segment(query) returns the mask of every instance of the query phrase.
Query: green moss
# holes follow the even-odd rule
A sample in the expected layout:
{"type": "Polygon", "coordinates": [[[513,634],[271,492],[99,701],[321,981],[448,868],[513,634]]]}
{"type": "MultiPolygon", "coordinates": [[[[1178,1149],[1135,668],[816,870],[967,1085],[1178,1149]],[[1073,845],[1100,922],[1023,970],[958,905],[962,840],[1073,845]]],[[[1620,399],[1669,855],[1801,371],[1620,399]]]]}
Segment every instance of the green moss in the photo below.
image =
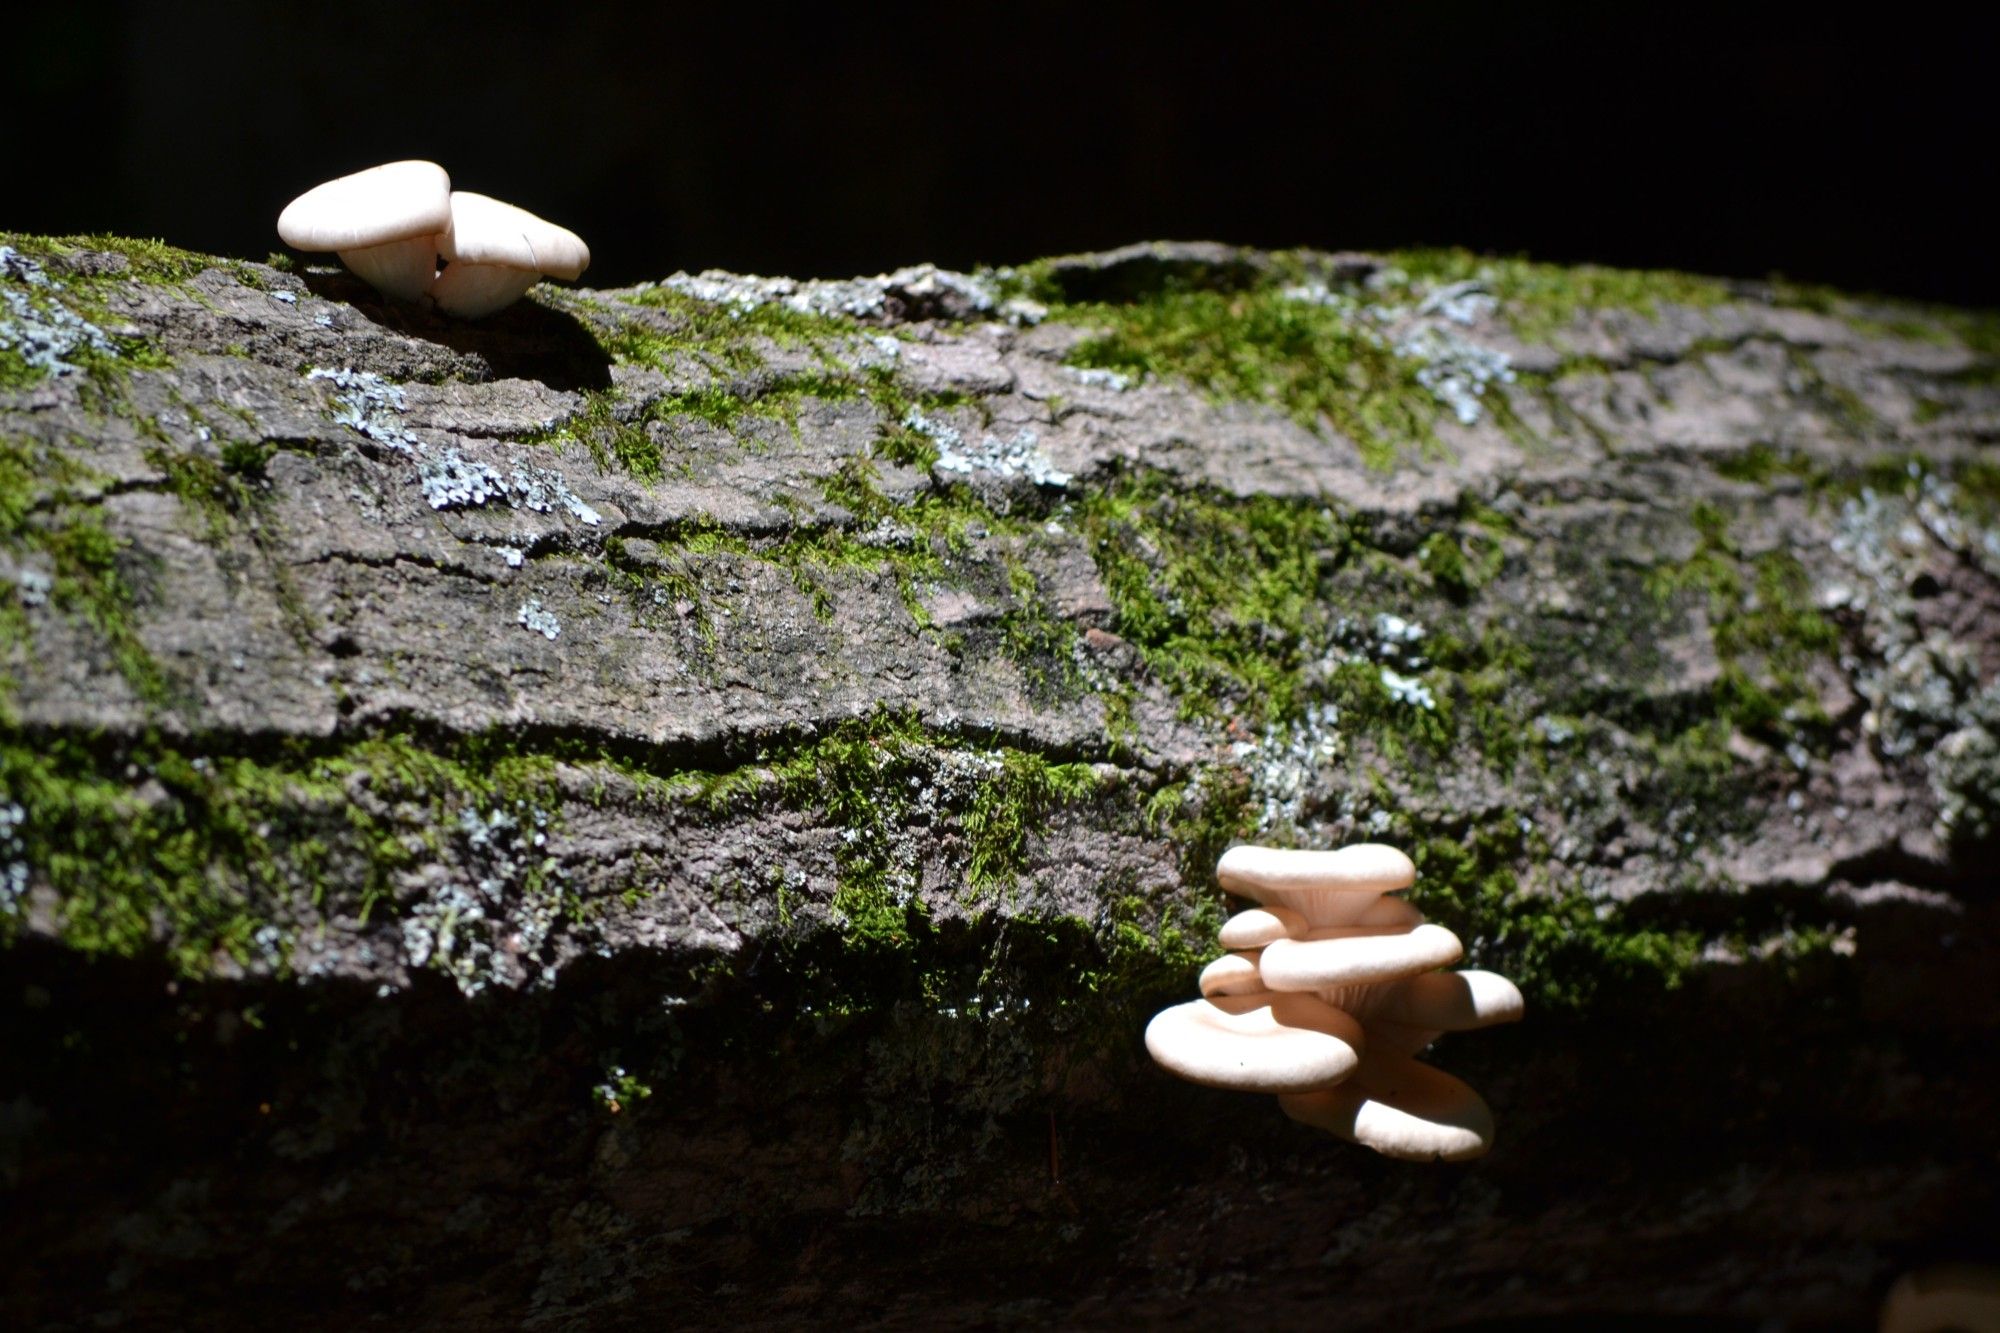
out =
{"type": "Polygon", "coordinates": [[[711,810],[740,809],[774,801],[786,808],[812,810],[839,834],[837,883],[831,906],[856,967],[899,970],[918,967],[918,953],[936,944],[936,927],[917,892],[922,868],[899,853],[915,829],[941,817],[959,822],[966,844],[963,873],[973,893],[1009,886],[1025,864],[1028,840],[1050,813],[1097,790],[1089,765],[1051,763],[1042,756],[1008,747],[989,752],[968,751],[962,742],[927,730],[911,718],[882,713],[840,724],[821,737],[767,756],[743,769],[700,777],[677,775],[656,788],[664,794],[689,796],[711,810]]]}
{"type": "Polygon", "coordinates": [[[1482,532],[1441,530],[1428,536],[1418,550],[1418,562],[1436,589],[1455,602],[1465,603],[1497,575],[1503,562],[1503,553],[1498,542],[1482,532]]]}
{"type": "MultiPolygon", "coordinates": [[[[127,543],[111,534],[90,489],[101,481],[70,452],[23,439],[0,439],[0,546],[27,565],[50,574],[49,604],[95,633],[121,674],[142,698],[163,703],[166,690],[163,674],[131,625],[132,581],[141,564],[130,556],[127,543]]],[[[0,646],[29,645],[29,625],[14,596],[0,615],[0,646]]]]}
{"type": "Polygon", "coordinates": [[[45,372],[29,363],[11,347],[0,347],[0,392],[15,393],[32,387],[46,378],[45,372]]]}
{"type": "Polygon", "coordinates": [[[654,1088],[618,1064],[606,1067],[603,1081],[593,1088],[593,1098],[599,1106],[610,1114],[616,1115],[653,1096],[654,1088]]]}
{"type": "Polygon", "coordinates": [[[62,940],[81,953],[138,956],[162,952],[178,971],[207,975],[221,958],[281,960],[271,930],[283,937],[308,924],[315,909],[336,907],[365,919],[380,904],[393,902],[394,876],[419,860],[440,858],[450,818],[459,808],[551,803],[554,759],[477,737],[444,754],[398,738],[371,738],[316,755],[303,743],[288,744],[272,758],[218,755],[190,758],[157,738],[105,749],[0,727],[0,787],[27,812],[17,835],[28,863],[57,895],[62,940]],[[354,800],[357,784],[376,800],[354,800]]]}
{"type": "Polygon", "coordinates": [[[1222,718],[1240,714],[1266,724],[1296,712],[1304,654],[1322,639],[1329,617],[1323,594],[1329,574],[1348,558],[1354,541],[1346,525],[1323,506],[1265,497],[1228,501],[1149,474],[1084,498],[1078,517],[1115,610],[1115,630],[1138,648],[1150,667],[1173,691],[1187,715],[1222,718]]]}
{"type": "Polygon", "coordinates": [[[1791,348],[1788,354],[1792,369],[1789,387],[1792,392],[1813,405],[1838,430],[1854,442],[1866,442],[1885,434],[1881,420],[1854,388],[1828,377],[1819,362],[1805,349],[1791,348]]]}
{"type": "Polygon", "coordinates": [[[718,634],[706,597],[702,565],[721,551],[739,552],[744,544],[723,536],[718,528],[699,526],[686,531],[675,541],[645,543],[651,553],[642,559],[626,539],[616,536],[605,539],[603,553],[605,576],[623,592],[638,622],[656,628],[689,616],[704,649],[713,652],[718,634]]]}
{"type": "Polygon", "coordinates": [[[1961,503],[1967,515],[1976,523],[1989,528],[2000,526],[2000,466],[1984,460],[1969,460],[1959,464],[1951,474],[1960,494],[1961,503]]]}
{"type": "Polygon", "coordinates": [[[1116,370],[1131,375],[1182,379],[1215,398],[1272,403],[1310,430],[1331,428],[1353,440],[1371,466],[1386,466],[1399,454],[1431,445],[1438,405],[1415,378],[1416,365],[1395,355],[1376,333],[1343,311],[1287,297],[1276,287],[1243,292],[1174,291],[1131,304],[1080,304],[1055,307],[1050,318],[1103,331],[1075,348],[1068,359],[1072,365],[1116,370]]]}
{"type": "Polygon", "coordinates": [[[1985,527],[2000,520],[2000,467],[1975,457],[1943,463],[1914,453],[1890,451],[1835,468],[1815,467],[1805,474],[1808,493],[1817,504],[1836,503],[1868,493],[1914,500],[1938,480],[1951,484],[1958,507],[1974,523],[1985,527]]]}
{"type": "Polygon", "coordinates": [[[1193,887],[1214,888],[1214,866],[1228,846],[1254,830],[1247,775],[1234,766],[1212,764],[1201,767],[1188,779],[1164,784],[1148,798],[1144,808],[1145,823],[1152,832],[1169,837],[1178,849],[1183,881],[1193,887]]]}
{"type": "MultiPolygon", "coordinates": [[[[719,381],[660,396],[640,406],[624,407],[625,397],[616,389],[589,390],[579,412],[547,430],[525,436],[525,443],[557,443],[573,439],[584,444],[600,466],[618,468],[645,481],[662,476],[666,458],[655,428],[671,429],[676,421],[696,421],[726,432],[747,443],[753,438],[738,429],[746,419],[783,422],[796,437],[801,415],[809,402],[841,402],[871,395],[876,379],[834,371],[813,371],[779,377],[750,386],[719,381]]],[[[885,425],[884,437],[902,433],[885,425]]]]}
{"type": "MultiPolygon", "coordinates": [[[[114,765],[73,741],[13,736],[0,740],[0,786],[28,811],[21,835],[27,860],[58,894],[64,942],[86,954],[144,955],[164,941],[172,962],[189,974],[206,974],[220,954],[246,961],[257,930],[270,919],[270,901],[258,902],[256,891],[273,887],[275,840],[264,831],[270,793],[268,774],[234,760],[189,761],[173,753],[134,753],[114,765]],[[142,785],[127,776],[126,764],[152,778],[158,793],[141,795],[142,785]]],[[[304,873],[315,861],[309,854],[298,863],[304,873]]]]}
{"type": "MultiPolygon", "coordinates": [[[[1717,280],[1687,274],[1540,264],[1517,258],[1487,258],[1458,249],[1392,253],[1378,280],[1324,304],[1286,295],[1286,284],[1320,275],[1321,262],[1310,254],[1277,255],[1266,269],[1160,276],[1157,286],[1121,300],[1065,301],[1044,267],[1017,274],[1013,284],[1051,302],[1050,318],[1099,331],[1072,351],[1069,362],[1139,376],[1178,377],[1216,398],[1271,403],[1313,431],[1330,427],[1355,441],[1370,464],[1382,468],[1409,451],[1434,447],[1439,404],[1417,379],[1418,362],[1398,354],[1378,326],[1367,318],[1371,310],[1408,304],[1423,289],[1475,279],[1497,298],[1503,315],[1523,337],[1540,340],[1570,325],[1583,311],[1628,310],[1652,316],[1665,306],[1708,307],[1734,298],[1730,287],[1717,280]]],[[[1502,395],[1488,402],[1503,424],[1518,431],[1502,395]]]]}
{"type": "Polygon", "coordinates": [[[883,372],[856,370],[838,355],[856,341],[856,326],[845,321],[794,311],[776,304],[738,310],[658,286],[620,295],[622,305],[646,308],[653,318],[637,319],[604,300],[556,290],[548,300],[589,326],[607,355],[622,363],[649,366],[679,377],[698,367],[712,376],[710,382],[670,393],[632,411],[620,411],[621,394],[611,389],[591,390],[581,413],[539,439],[579,438],[603,466],[616,465],[645,480],[660,476],[664,456],[648,425],[685,417],[731,431],[746,414],[796,424],[799,409],[806,399],[845,400],[864,394],[883,372]],[[814,352],[820,368],[773,377],[760,376],[776,348],[804,348],[814,352]]]}
{"type": "Polygon", "coordinates": [[[551,443],[574,439],[584,444],[601,467],[617,467],[642,480],[655,480],[664,473],[665,455],[654,429],[680,419],[697,421],[730,432],[747,414],[796,422],[796,398],[815,394],[820,388],[816,377],[796,382],[786,382],[765,393],[746,393],[719,382],[663,396],[627,413],[620,410],[622,395],[615,389],[588,392],[582,410],[551,429],[527,437],[526,443],[551,443]]]}
{"type": "Polygon", "coordinates": [[[1604,310],[1626,310],[1653,317],[1664,306],[1707,308],[1729,301],[1735,296],[1728,284],[1717,279],[1672,271],[1619,269],[1587,264],[1568,266],[1540,263],[1517,257],[1483,257],[1462,249],[1434,249],[1393,252],[1389,262],[1416,279],[1438,284],[1477,279],[1499,300],[1501,316],[1524,338],[1539,340],[1570,325],[1580,314],[1604,310]]]}
{"type": "Polygon", "coordinates": [[[1007,568],[1008,587],[1014,601],[1002,618],[1000,650],[1020,668],[1030,697],[1039,702],[1078,697],[1086,688],[1077,661],[1079,635],[1073,623],[1060,617],[1042,592],[1033,572],[1024,564],[1012,563],[1007,568]]]}
{"type": "Polygon", "coordinates": [[[1811,463],[1800,455],[1787,450],[1780,450],[1768,443],[1758,442],[1742,452],[1719,459],[1715,466],[1718,473],[1727,478],[1760,486],[1767,486],[1781,476],[1804,478],[1812,475],[1811,463]]]}
{"type": "Polygon", "coordinates": [[[586,391],[582,407],[576,414],[543,431],[528,434],[522,441],[528,444],[560,444],[572,441],[583,443],[599,466],[608,470],[615,467],[644,480],[659,477],[663,465],[659,444],[650,437],[643,422],[630,420],[618,410],[624,396],[615,388],[586,391]]]}
{"type": "Polygon", "coordinates": [[[1112,897],[1101,919],[1091,925],[1101,947],[1101,963],[1083,968],[1074,982],[1080,991],[1107,999],[1137,1017],[1155,1011],[1162,1003],[1186,998],[1189,980],[1217,955],[1216,936],[1227,915],[1220,894],[1195,898],[1189,910],[1177,913],[1134,893],[1112,897]]]}
{"type": "Polygon", "coordinates": [[[902,953],[930,929],[928,911],[917,897],[914,867],[898,865],[893,852],[903,819],[913,802],[912,782],[919,788],[929,775],[922,751],[923,733],[913,721],[880,715],[841,725],[830,735],[774,766],[780,792],[789,804],[819,808],[841,835],[838,882],[832,906],[845,923],[848,946],[861,955],[902,953]]]}
{"type": "Polygon", "coordinates": [[[1901,338],[1938,345],[1961,345],[1989,363],[2000,359],[2000,312],[1968,309],[1846,291],[1822,285],[1798,282],[1777,275],[1769,281],[1770,300],[1781,306],[1812,311],[1841,320],[1861,335],[1873,338],[1901,338]]]}
{"type": "Polygon", "coordinates": [[[1434,665],[1421,675],[1435,699],[1428,707],[1392,695],[1376,659],[1328,656],[1339,636],[1371,621],[1376,610],[1410,616],[1442,595],[1451,604],[1467,604],[1499,570],[1503,558],[1497,535],[1510,525],[1503,517],[1474,505],[1457,528],[1428,542],[1410,563],[1371,549],[1351,525],[1317,502],[1261,497],[1226,499],[1142,475],[1083,501],[1081,524],[1114,607],[1116,631],[1138,648],[1152,675],[1168,686],[1186,716],[1241,721],[1254,731],[1290,724],[1313,702],[1334,705],[1344,734],[1369,736],[1389,757],[1442,756],[1469,736],[1507,762],[1518,749],[1521,724],[1502,704],[1508,685],[1527,667],[1527,649],[1496,628],[1467,623],[1463,633],[1444,632],[1427,649],[1434,665]]]}
{"type": "Polygon", "coordinates": [[[1625,919],[1616,908],[1601,907],[1577,892],[1530,891],[1521,881],[1520,866],[1546,855],[1513,812],[1498,812],[1469,826],[1420,836],[1410,845],[1419,876],[1411,898],[1427,915],[1448,923],[1468,945],[1467,963],[1506,974],[1521,987],[1533,1012],[1545,1015],[1582,1014],[1613,998],[1629,999],[1679,985],[1697,961],[1704,944],[1703,933],[1689,926],[1655,925],[1625,919]]]}
{"type": "Polygon", "coordinates": [[[1727,516],[1708,503],[1698,503],[1690,515],[1698,537],[1696,550],[1687,560],[1656,569],[1648,584],[1655,597],[1668,602],[1689,591],[1704,596],[1715,648],[1724,669],[1714,689],[1717,718],[1749,732],[1790,737],[1801,728],[1824,720],[1805,674],[1811,663],[1834,652],[1839,634],[1812,604],[1811,580],[1799,559],[1788,551],[1773,551],[1748,559],[1729,536],[1727,516]]]}
{"type": "Polygon", "coordinates": [[[154,285],[181,286],[208,269],[241,267],[240,261],[225,260],[172,246],[160,240],[122,237],[108,234],[96,234],[47,237],[0,232],[0,244],[6,244],[47,267],[56,268],[58,281],[92,286],[134,280],[154,285]],[[71,271],[70,260],[82,252],[116,255],[124,261],[122,267],[106,274],[87,277],[71,271]]]}
{"type": "Polygon", "coordinates": [[[147,460],[165,475],[168,488],[188,510],[201,517],[207,537],[212,541],[225,540],[236,518],[250,503],[250,491],[238,471],[225,465],[220,457],[155,447],[146,453],[147,460]]]}
{"type": "Polygon", "coordinates": [[[766,364],[759,344],[820,349],[854,337],[857,326],[852,322],[795,310],[775,302],[744,309],[708,301],[662,286],[645,287],[620,297],[626,304],[646,308],[658,317],[658,324],[629,321],[605,337],[606,349],[621,359],[667,368],[676,359],[689,356],[717,368],[748,370],[766,364]]]}
{"type": "MultiPolygon", "coordinates": [[[[171,363],[147,338],[98,329],[104,345],[81,343],[62,355],[65,362],[80,372],[81,397],[86,408],[108,415],[122,415],[124,377],[136,369],[159,369],[171,363]]],[[[49,371],[30,364],[16,349],[0,346],[0,391],[14,392],[30,388],[51,378],[49,371]]],[[[45,288],[26,288],[30,302],[45,312],[57,306],[94,323],[105,315],[88,301],[77,299],[67,285],[60,294],[45,288]]]]}
{"type": "Polygon", "coordinates": [[[1086,764],[1052,764],[1038,754],[1009,749],[1001,755],[999,770],[983,785],[965,815],[964,826],[970,848],[968,883],[975,890],[1010,884],[1023,863],[1028,836],[1059,805],[1086,800],[1098,786],[1093,770],[1086,764]]]}

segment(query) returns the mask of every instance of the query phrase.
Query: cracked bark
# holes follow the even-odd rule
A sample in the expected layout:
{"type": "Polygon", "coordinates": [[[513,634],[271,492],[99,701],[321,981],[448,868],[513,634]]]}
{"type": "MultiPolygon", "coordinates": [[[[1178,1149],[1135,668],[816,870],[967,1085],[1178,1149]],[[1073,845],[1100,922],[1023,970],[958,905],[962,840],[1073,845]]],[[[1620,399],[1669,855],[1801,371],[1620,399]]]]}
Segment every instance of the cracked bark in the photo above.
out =
{"type": "MultiPolygon", "coordinates": [[[[750,1321],[1208,1326],[1222,1292],[1272,1327],[1367,1327],[1615,1311],[1856,1324],[1902,1267],[1989,1250],[1995,1228],[1994,907],[1991,773],[1974,762],[2000,722],[2000,546],[1967,481],[2000,433],[2000,400],[1983,353],[1910,311],[1792,308],[1751,287],[1711,309],[1586,310],[1555,334],[1526,339],[1495,317],[1472,330],[1522,376],[1466,428],[1440,413],[1437,448],[1376,471],[1341,437],[1162,379],[1120,389],[1065,366],[1085,331],[1057,321],[1022,328],[911,300],[829,342],[754,341],[754,366],[690,352],[636,365],[603,352],[608,328],[678,329],[637,291],[550,298],[473,327],[380,307],[343,277],[246,266],[167,286],[112,281],[101,300],[172,364],[123,376],[110,405],[67,376],[0,398],[0,432],[90,471],[29,521],[88,509],[119,542],[130,627],[166,683],[148,696],[85,616],[37,603],[8,647],[11,744],[74,749],[151,811],[188,800],[146,768],[158,755],[303,768],[385,738],[478,769],[500,753],[544,759],[533,798],[406,784],[350,763],[337,800],[301,785],[270,798],[276,880],[229,885],[277,934],[167,969],[177,923],[159,913],[152,946],[85,958],[50,870],[28,858],[0,992],[10,1057],[0,1072],[1,1298],[29,1328],[236,1322],[599,1328],[750,1321]],[[1309,1134],[1252,1099],[1172,1085],[1143,1062],[1135,1017],[1191,989],[1193,970],[1140,972],[1148,995],[1088,1003],[1123,919],[1195,929],[1217,896],[1187,832],[1147,803],[1191,780],[1279,802],[1300,837],[1361,838],[1379,813],[1402,835],[1471,843],[1524,823],[1508,865],[1530,896],[1582,893],[1632,932],[1664,923],[1701,939],[1710,959],[1649,990],[1593,955],[1602,1003],[1445,1044],[1437,1056],[1496,1107],[1501,1146],[1477,1168],[1413,1171],[1309,1134]],[[1524,642],[1494,705],[1533,735],[1516,765],[1474,755],[1470,734],[1428,760],[1358,725],[1285,796],[1284,743],[1242,715],[1195,716],[1138,643],[1085,510],[1138,479],[1238,514],[1257,502],[1334,511],[1358,543],[1309,623],[1255,627],[1262,652],[1337,657],[1351,622],[1387,613],[1524,642]],[[1707,810],[1657,772],[1756,651],[1760,559],[1795,560],[1838,644],[1802,663],[1810,733],[1738,727],[1707,810]],[[1034,440],[1066,485],[900,464],[876,446],[894,428],[884,384],[972,436],[1034,440]],[[1040,801],[998,886],[968,889],[981,835],[970,816],[1008,754],[1092,766],[1090,799],[1040,801]],[[433,507],[421,474],[447,448],[471,465],[550,468],[602,521],[495,500],[433,507]],[[921,926],[888,955],[857,935],[853,858],[876,853],[921,926]],[[334,420],[341,394],[309,367],[362,371],[401,388],[403,448],[334,420]],[[661,474],[640,479],[582,447],[594,402],[659,447],[661,474]],[[1438,533],[1494,551],[1496,567],[1459,596],[1425,576],[1421,549],[1438,533]],[[858,736],[888,815],[843,815],[827,744],[858,736]],[[206,510],[185,480],[234,443],[268,451],[206,510]],[[1656,575],[1725,559],[1746,587],[1726,606],[1694,583],[1662,596],[1656,575]],[[904,519],[952,486],[971,523],[942,543],[904,519]],[[653,1095],[609,1113],[589,1092],[612,1065],[640,1070],[653,1095]],[[355,820],[409,845],[371,896],[355,820]],[[698,390],[768,408],[719,423],[666,408],[698,390]],[[886,519],[843,504],[842,468],[869,459],[886,519]],[[1038,606],[1063,654],[1019,648],[1038,606]],[[1925,480],[1889,486],[1881,460],[1916,460],[1925,480]],[[831,399],[789,390],[826,374],[852,381],[831,399]],[[518,622],[531,600],[561,627],[550,639],[518,622]],[[1703,511],[1726,519],[1726,547],[1703,546],[1703,511]]],[[[1237,289],[1268,278],[1269,259],[1216,247],[1142,247],[1058,269],[1071,299],[1142,299],[1169,281],[1237,289]]],[[[1376,261],[1341,255],[1324,271],[1358,283],[1376,261]]],[[[83,254],[71,271],[116,276],[120,259],[83,254]]],[[[41,557],[0,551],[14,579],[41,557]]]]}

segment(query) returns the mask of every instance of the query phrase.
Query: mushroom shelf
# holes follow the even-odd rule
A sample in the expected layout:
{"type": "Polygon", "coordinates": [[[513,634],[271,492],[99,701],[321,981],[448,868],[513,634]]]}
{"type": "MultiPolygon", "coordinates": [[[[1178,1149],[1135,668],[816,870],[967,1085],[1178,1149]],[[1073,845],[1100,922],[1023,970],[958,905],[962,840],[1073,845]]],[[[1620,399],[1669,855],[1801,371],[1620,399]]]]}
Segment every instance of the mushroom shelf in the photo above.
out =
{"type": "Polygon", "coordinates": [[[1271,1093],[1291,1118],[1404,1160],[1462,1160],[1484,1154],[1493,1139],[1492,1113],[1476,1092],[1460,1080],[1414,1057],[1443,1033],[1519,1020],[1525,1007],[1519,990],[1507,979],[1486,971],[1439,972],[1462,955],[1461,941],[1394,893],[1415,884],[1415,864],[1396,847],[1360,843],[1333,851],[1297,851],[1246,845],[1229,849],[1217,865],[1223,889],[1260,904],[1228,919],[1218,939],[1230,952],[1210,963],[1199,977],[1202,998],[1164,1010],[1149,1023],[1145,1041],[1155,1061],[1177,1075],[1211,1087],[1271,1093]]]}

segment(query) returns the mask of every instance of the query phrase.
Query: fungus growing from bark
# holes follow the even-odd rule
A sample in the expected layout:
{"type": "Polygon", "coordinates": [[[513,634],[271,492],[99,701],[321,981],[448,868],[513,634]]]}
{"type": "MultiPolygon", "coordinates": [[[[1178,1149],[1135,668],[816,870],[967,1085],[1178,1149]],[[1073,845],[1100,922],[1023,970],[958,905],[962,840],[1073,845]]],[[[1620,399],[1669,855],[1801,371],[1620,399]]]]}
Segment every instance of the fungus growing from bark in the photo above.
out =
{"type": "Polygon", "coordinates": [[[451,229],[450,181],[445,169],[430,161],[406,160],[370,168],[321,184],[294,199],[281,213],[276,228],[285,244],[306,252],[335,252],[349,269],[385,295],[402,301],[416,301],[429,289],[435,277],[441,236],[451,229]]]}
{"type": "Polygon", "coordinates": [[[1460,1160],[1484,1154],[1493,1139],[1492,1114],[1478,1094],[1458,1079],[1414,1057],[1443,1032],[1467,1030],[1520,1019],[1524,1006],[1519,990],[1503,977],[1485,971],[1438,972],[1463,953],[1458,938],[1392,893],[1415,884],[1415,866],[1401,850],[1378,844],[1356,844],[1331,852],[1240,846],[1227,851],[1217,867],[1224,889],[1260,903],[1226,922],[1219,940],[1233,951],[1203,969],[1202,998],[1161,1012],[1148,1024],[1146,1043],[1155,1060],[1173,1073],[1208,1086],[1276,1094],[1287,1116],[1399,1159],[1460,1160]]]}
{"type": "Polygon", "coordinates": [[[474,192],[457,191],[450,195],[451,227],[439,244],[446,266],[431,285],[429,293],[440,310],[462,318],[477,319],[510,305],[544,276],[575,279],[591,261],[588,248],[576,234],[517,207],[474,192]]]}

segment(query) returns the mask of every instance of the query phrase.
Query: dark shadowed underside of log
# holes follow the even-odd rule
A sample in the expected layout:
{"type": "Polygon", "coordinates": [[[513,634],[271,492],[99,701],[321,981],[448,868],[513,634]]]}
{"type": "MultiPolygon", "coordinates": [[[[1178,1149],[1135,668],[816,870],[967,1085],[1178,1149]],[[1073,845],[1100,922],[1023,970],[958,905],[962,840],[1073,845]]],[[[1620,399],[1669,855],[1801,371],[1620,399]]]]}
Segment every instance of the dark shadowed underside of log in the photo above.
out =
{"type": "Polygon", "coordinates": [[[346,275],[209,259],[151,244],[11,238],[0,255],[0,1299],[11,1327],[615,1328],[809,1324],[1419,1328],[1533,1317],[1685,1316],[1706,1326],[1863,1327],[1896,1272],[1940,1259],[2000,1259],[1995,909],[2000,827],[2000,330],[1987,318],[1790,288],[1416,254],[1374,257],[1155,245],[1001,271],[813,284],[709,274],[621,291],[549,290],[479,325],[383,305],[346,275]],[[1394,1164],[1286,1121],[1269,1101],[1176,1084],[1143,1057],[1145,1016],[1189,994],[1224,912],[1213,859],[1242,837],[1303,846],[1388,840],[1417,859],[1416,902],[1528,995],[1526,1023],[1444,1042],[1428,1057],[1481,1088],[1500,1122],[1496,1150],[1470,1167],[1394,1164]]]}

